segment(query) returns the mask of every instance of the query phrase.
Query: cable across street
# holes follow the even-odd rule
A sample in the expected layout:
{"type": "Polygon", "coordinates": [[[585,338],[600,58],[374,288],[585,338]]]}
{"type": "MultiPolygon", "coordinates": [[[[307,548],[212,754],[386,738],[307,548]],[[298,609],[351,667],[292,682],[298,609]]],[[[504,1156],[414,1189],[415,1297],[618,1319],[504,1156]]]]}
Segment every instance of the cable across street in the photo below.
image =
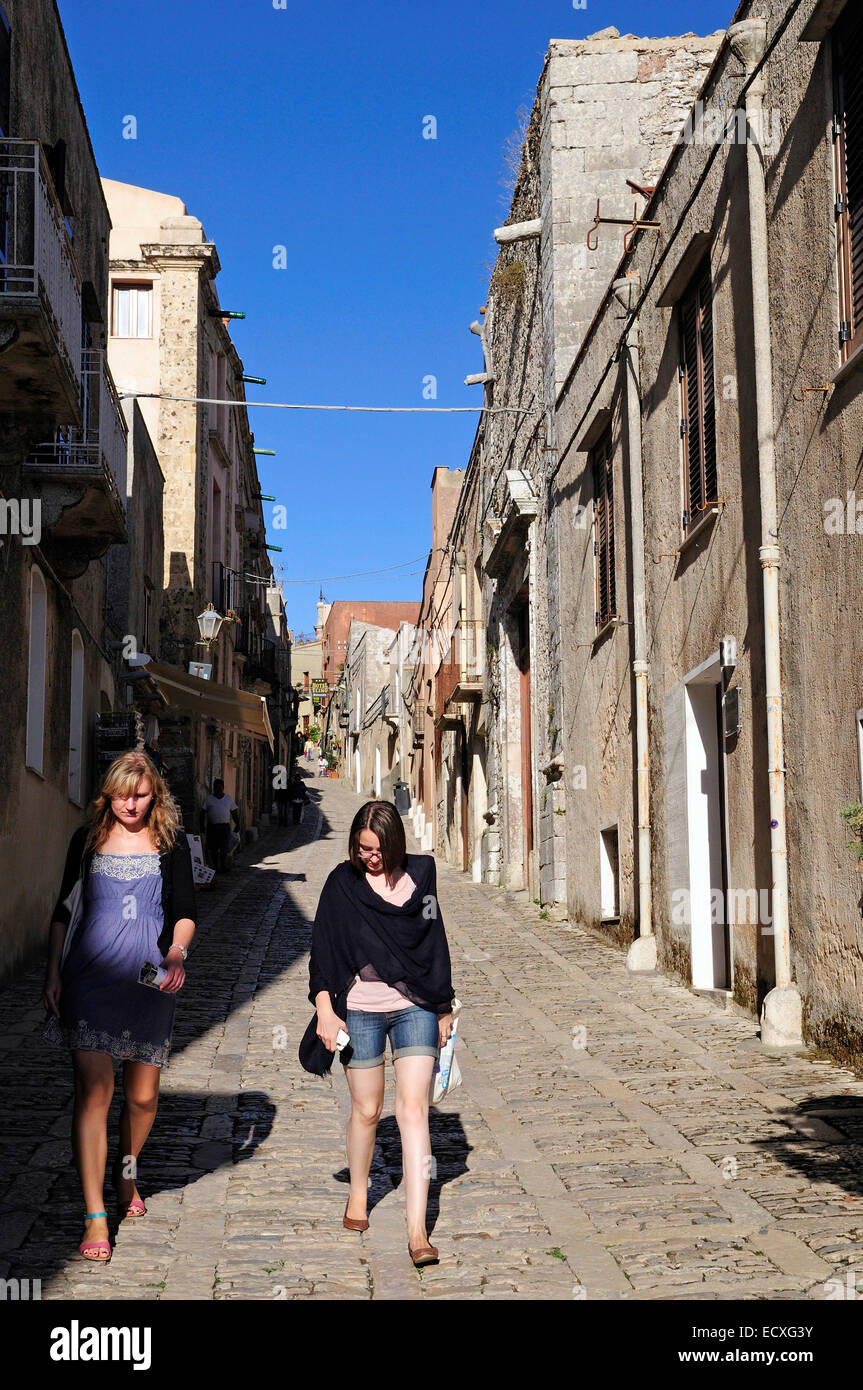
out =
{"type": "Polygon", "coordinates": [[[126,392],[118,392],[119,400],[132,399],[153,399],[184,403],[191,403],[249,408],[253,407],[309,411],[372,413],[439,413],[460,414],[464,413],[479,414],[529,414],[534,412],[529,408],[476,406],[466,407],[386,407],[265,402],[242,399],[220,399],[179,396],[161,393],[126,392]]]}

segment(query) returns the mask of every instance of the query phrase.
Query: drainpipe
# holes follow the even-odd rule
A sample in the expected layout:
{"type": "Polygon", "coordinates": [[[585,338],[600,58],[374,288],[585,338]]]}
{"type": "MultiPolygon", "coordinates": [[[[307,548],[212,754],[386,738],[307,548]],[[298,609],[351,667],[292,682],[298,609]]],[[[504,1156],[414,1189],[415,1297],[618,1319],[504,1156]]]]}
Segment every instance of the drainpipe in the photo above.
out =
{"type": "MultiPolygon", "coordinates": [[[[656,969],[657,949],[652,917],[651,854],[648,724],[648,681],[643,504],[643,469],[638,331],[638,320],[634,316],[629,323],[626,341],[627,384],[626,388],[631,508],[631,540],[633,587],[634,641],[633,670],[636,700],[637,820],[639,877],[638,890],[639,936],[632,944],[627,955],[627,969],[636,972],[650,972],[656,969]]],[[[616,298],[630,312],[634,296],[640,288],[640,276],[627,276],[612,285],[616,298]]]]}
{"type": "MultiPolygon", "coordinates": [[[[764,1046],[800,1048],[802,1041],[802,999],[791,977],[788,887],[785,768],[784,764],[780,624],[778,518],[771,352],[765,176],[760,144],[763,121],[762,103],[766,84],[763,72],[758,72],[746,90],[747,141],[746,145],[757,424],[761,518],[761,543],[759,554],[763,575],[765,669],[772,882],[772,923],[775,963],[775,985],[763,1000],[760,1037],[764,1046]]],[[[766,41],[766,21],[754,17],[729,27],[728,40],[748,79],[761,61],[766,41]]]]}

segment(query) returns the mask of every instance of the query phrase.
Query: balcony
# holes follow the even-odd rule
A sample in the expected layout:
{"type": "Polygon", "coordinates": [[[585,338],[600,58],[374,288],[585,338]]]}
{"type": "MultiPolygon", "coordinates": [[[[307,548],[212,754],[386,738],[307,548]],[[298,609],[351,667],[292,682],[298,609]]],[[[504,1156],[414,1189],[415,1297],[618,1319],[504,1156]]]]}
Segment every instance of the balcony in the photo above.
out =
{"type": "Polygon", "coordinates": [[[239,572],[228,568],[220,561],[214,561],[212,565],[212,577],[211,600],[216,611],[224,617],[229,613],[235,613],[240,609],[241,577],[239,572]]]}
{"type": "Polygon", "coordinates": [[[276,643],[255,633],[250,640],[250,650],[244,673],[244,680],[248,682],[266,684],[272,689],[277,685],[276,643]]]}
{"type": "Polygon", "coordinates": [[[92,560],[102,555],[113,544],[126,543],[125,508],[127,456],[127,428],[103,350],[89,350],[81,353],[81,392],[78,415],[82,423],[57,427],[51,440],[34,446],[22,468],[23,480],[32,484],[42,500],[42,531],[51,550],[51,562],[65,578],[82,574],[92,560]]]}
{"type": "Polygon", "coordinates": [[[0,140],[0,379],[0,411],[10,411],[48,420],[51,425],[80,424],[82,309],[81,279],[64,219],[39,142],[20,140],[0,140]]]}
{"type": "Polygon", "coordinates": [[[437,671],[435,688],[436,698],[436,720],[446,726],[457,720],[456,706],[481,701],[483,696],[484,650],[484,625],[474,620],[462,620],[452,634],[449,647],[437,671]]]}

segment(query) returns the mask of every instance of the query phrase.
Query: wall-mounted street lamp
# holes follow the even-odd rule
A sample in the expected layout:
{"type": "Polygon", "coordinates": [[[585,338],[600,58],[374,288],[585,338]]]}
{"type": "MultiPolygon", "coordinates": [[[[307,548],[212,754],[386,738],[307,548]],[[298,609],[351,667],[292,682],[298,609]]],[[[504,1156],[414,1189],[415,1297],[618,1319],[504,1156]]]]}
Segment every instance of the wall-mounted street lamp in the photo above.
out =
{"type": "Polygon", "coordinates": [[[231,620],[222,617],[215,609],[212,603],[208,603],[204,611],[196,619],[202,639],[195,645],[202,645],[209,651],[210,645],[218,636],[223,623],[231,620]]]}

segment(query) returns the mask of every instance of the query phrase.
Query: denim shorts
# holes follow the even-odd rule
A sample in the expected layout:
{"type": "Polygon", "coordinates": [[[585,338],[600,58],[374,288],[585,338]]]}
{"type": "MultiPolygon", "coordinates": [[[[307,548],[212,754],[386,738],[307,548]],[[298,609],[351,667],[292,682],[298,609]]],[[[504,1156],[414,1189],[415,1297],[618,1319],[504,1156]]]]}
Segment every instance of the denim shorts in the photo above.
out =
{"type": "Polygon", "coordinates": [[[384,1064],[387,1036],[389,1036],[393,1060],[408,1056],[426,1056],[437,1058],[439,1054],[439,1028],[437,1014],[415,1005],[390,1012],[375,1012],[350,1009],[346,1011],[346,1027],[351,1039],[341,1055],[345,1067],[367,1068],[384,1064]]]}

